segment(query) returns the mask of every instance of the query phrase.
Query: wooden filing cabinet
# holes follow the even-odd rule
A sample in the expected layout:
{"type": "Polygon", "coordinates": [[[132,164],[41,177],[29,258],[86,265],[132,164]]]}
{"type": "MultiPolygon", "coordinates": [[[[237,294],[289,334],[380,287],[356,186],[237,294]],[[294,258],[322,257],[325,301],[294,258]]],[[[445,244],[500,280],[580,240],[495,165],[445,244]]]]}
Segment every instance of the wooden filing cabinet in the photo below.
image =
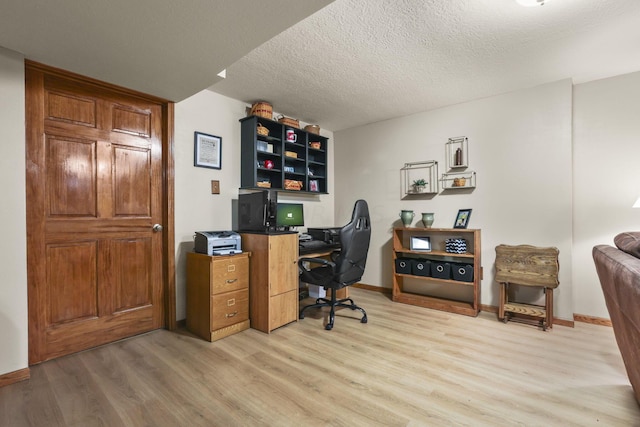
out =
{"type": "Polygon", "coordinates": [[[187,329],[200,337],[209,341],[215,341],[235,333],[249,328],[250,324],[249,315],[249,252],[227,256],[211,256],[204,254],[189,252],[187,256],[187,329]]]}
{"type": "Polygon", "coordinates": [[[242,248],[251,252],[250,283],[250,315],[252,328],[268,333],[275,329],[298,319],[298,269],[297,265],[298,253],[298,233],[280,233],[276,234],[254,233],[242,233],[242,248]]]}

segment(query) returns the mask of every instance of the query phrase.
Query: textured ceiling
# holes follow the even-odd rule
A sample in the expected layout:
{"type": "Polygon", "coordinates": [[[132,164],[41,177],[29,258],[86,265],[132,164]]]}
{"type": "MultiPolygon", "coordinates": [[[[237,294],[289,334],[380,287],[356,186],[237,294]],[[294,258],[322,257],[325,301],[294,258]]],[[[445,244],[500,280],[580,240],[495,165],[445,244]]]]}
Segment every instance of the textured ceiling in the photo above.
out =
{"type": "Polygon", "coordinates": [[[29,59],[174,101],[179,101],[205,89],[219,79],[218,73],[267,40],[328,4],[332,0],[271,0],[267,2],[251,0],[107,0],[99,1],[77,0],[0,0],[0,46],[21,53],[29,59]]]}
{"type": "Polygon", "coordinates": [[[273,38],[227,68],[227,78],[211,87],[212,91],[250,103],[259,100],[271,101],[275,111],[335,131],[568,78],[577,83],[640,70],[640,0],[550,0],[542,7],[525,8],[510,0],[337,0],[328,6],[273,38]]]}

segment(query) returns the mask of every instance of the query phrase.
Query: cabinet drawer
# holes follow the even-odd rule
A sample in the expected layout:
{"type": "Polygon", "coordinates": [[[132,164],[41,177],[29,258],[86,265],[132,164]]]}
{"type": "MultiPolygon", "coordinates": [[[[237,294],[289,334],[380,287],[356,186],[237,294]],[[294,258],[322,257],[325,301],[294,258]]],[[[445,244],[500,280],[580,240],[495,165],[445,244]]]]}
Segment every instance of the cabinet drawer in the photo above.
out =
{"type": "Polygon", "coordinates": [[[212,296],[211,299],[211,329],[214,330],[228,326],[248,319],[248,289],[234,291],[212,296]]]}
{"type": "Polygon", "coordinates": [[[213,269],[211,285],[211,295],[247,288],[248,286],[248,257],[244,256],[240,257],[225,257],[213,260],[213,269]]]}

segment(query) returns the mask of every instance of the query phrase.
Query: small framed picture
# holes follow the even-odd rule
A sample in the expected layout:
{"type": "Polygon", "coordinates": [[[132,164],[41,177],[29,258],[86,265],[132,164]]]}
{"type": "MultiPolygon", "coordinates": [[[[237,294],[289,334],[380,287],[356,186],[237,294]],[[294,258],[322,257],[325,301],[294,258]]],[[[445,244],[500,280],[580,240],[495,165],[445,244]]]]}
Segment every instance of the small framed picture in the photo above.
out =
{"type": "Polygon", "coordinates": [[[466,229],[468,224],[472,209],[463,209],[459,210],[454,224],[454,228],[465,229],[466,229]]]}
{"type": "Polygon", "coordinates": [[[411,236],[410,241],[410,250],[430,252],[431,250],[431,246],[430,237],[426,236],[411,236]]]}
{"type": "Polygon", "coordinates": [[[221,169],[221,148],[222,138],[217,136],[201,133],[196,131],[194,134],[194,166],[217,169],[221,169]]]}
{"type": "Polygon", "coordinates": [[[313,192],[315,192],[319,191],[319,181],[317,180],[310,180],[309,183],[309,190],[313,192]]]}

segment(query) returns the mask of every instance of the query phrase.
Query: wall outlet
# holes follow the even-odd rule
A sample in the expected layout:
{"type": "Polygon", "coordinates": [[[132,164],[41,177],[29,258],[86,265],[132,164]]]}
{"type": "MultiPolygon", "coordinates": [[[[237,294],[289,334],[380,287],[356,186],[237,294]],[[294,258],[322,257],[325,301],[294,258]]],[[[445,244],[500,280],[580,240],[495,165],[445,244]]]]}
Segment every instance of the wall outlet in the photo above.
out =
{"type": "Polygon", "coordinates": [[[211,193],[214,194],[220,194],[220,185],[218,180],[212,180],[211,183],[211,193]]]}

